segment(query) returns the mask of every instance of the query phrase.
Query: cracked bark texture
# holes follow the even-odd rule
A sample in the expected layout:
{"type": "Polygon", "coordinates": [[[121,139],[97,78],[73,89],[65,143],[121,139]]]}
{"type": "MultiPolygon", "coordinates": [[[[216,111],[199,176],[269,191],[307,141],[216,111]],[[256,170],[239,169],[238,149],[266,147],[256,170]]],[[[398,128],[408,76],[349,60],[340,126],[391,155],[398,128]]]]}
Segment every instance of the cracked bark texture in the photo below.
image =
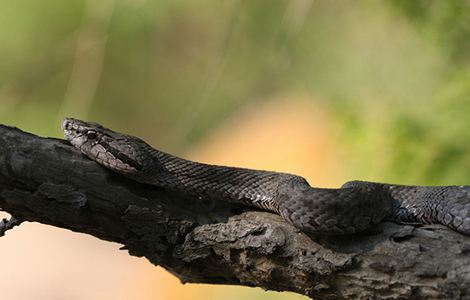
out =
{"type": "Polygon", "coordinates": [[[158,188],[137,183],[113,173],[81,155],[79,151],[60,139],[42,138],[11,127],[0,125],[0,207],[21,221],[34,221],[93,235],[101,239],[122,243],[131,255],[146,257],[151,263],[162,266],[184,282],[191,282],[253,286],[279,291],[291,291],[317,299],[470,299],[470,239],[439,225],[416,227],[384,223],[368,232],[354,236],[314,237],[304,234],[277,215],[233,204],[205,199],[194,199],[158,188]]]}

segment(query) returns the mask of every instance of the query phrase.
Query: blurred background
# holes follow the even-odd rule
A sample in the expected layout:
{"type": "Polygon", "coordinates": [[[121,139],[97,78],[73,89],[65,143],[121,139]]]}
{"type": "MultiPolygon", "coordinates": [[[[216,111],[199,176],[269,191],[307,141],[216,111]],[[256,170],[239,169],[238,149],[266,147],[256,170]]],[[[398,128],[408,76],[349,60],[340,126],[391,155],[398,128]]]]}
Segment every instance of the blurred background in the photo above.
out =
{"type": "MultiPolygon", "coordinates": [[[[470,184],[470,2],[429,0],[340,1],[284,0],[263,1],[233,0],[214,1],[82,0],[63,1],[55,0],[3,0],[0,4],[0,121],[43,136],[61,137],[59,122],[65,116],[94,120],[114,129],[142,137],[157,148],[191,159],[212,163],[291,172],[304,176],[314,186],[335,187],[350,179],[359,179],[407,184],[470,184]]],[[[267,292],[252,288],[183,284],[164,270],[118,249],[120,245],[102,241],[89,236],[34,223],[25,223],[0,239],[0,297],[24,300],[53,299],[306,299],[295,294],[267,292]]]]}

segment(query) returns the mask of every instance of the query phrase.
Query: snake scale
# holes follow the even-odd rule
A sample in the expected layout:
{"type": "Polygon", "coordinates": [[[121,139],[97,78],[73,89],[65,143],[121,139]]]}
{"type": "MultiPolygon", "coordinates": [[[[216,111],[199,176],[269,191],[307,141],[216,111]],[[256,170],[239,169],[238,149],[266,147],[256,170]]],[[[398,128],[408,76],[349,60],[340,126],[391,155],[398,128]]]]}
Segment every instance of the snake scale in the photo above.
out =
{"type": "Polygon", "coordinates": [[[470,235],[470,186],[409,186],[360,181],[351,181],[336,189],[311,187],[304,178],[291,174],[212,165],[189,161],[166,153],[153,148],[139,138],[113,131],[98,124],[70,118],[63,120],[62,126],[66,139],[88,157],[109,169],[141,183],[149,184],[180,192],[200,198],[204,197],[226,201],[241,203],[277,213],[302,231],[319,234],[348,234],[363,231],[384,220],[388,220],[400,223],[427,224],[440,223],[466,235],[470,235]]]}

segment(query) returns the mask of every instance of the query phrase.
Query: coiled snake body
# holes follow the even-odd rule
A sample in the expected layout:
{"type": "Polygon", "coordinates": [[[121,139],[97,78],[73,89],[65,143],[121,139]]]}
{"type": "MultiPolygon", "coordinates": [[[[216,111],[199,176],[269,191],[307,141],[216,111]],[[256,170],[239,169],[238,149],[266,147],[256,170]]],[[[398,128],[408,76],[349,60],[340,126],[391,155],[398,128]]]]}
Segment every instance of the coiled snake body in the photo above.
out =
{"type": "Polygon", "coordinates": [[[109,169],[141,183],[154,185],[199,197],[207,197],[246,204],[275,212],[303,231],[321,234],[345,234],[363,231],[386,219],[401,223],[440,223],[462,233],[470,235],[470,186],[408,186],[359,181],[351,181],[337,189],[313,188],[302,177],[291,174],[203,164],[176,157],[153,148],[139,138],[115,132],[98,124],[68,118],[63,121],[62,126],[66,139],[88,157],[109,169]]]}

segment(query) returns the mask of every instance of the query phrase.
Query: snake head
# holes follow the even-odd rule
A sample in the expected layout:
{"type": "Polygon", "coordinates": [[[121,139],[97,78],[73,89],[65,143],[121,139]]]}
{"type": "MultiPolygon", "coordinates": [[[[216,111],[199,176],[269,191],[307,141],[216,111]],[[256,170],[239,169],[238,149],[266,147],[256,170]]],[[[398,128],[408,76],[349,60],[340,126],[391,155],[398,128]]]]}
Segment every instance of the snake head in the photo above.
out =
{"type": "Polygon", "coordinates": [[[138,138],[117,133],[96,123],[82,121],[77,119],[67,118],[62,121],[61,126],[65,136],[69,143],[80,150],[84,154],[91,159],[112,170],[125,175],[130,175],[142,169],[141,155],[139,155],[139,150],[147,144],[138,138]]]}
{"type": "Polygon", "coordinates": [[[81,121],[81,120],[70,118],[65,118],[62,122],[61,127],[64,133],[65,138],[74,146],[79,149],[83,147],[85,148],[93,143],[93,141],[99,141],[104,129],[101,125],[94,123],[81,121]]]}

